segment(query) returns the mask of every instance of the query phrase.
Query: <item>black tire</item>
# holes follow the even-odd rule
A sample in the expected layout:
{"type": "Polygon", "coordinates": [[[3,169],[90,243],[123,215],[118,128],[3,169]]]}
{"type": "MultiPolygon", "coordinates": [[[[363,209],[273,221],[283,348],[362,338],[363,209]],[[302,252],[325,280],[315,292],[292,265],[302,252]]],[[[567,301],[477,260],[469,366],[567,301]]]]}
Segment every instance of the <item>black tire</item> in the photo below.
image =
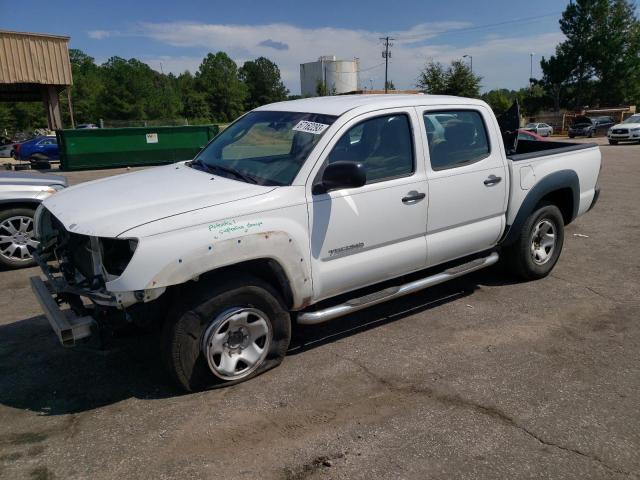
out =
{"type": "Polygon", "coordinates": [[[558,260],[563,247],[564,235],[564,222],[561,212],[554,204],[543,204],[538,207],[527,219],[523,226],[515,243],[505,249],[503,257],[506,268],[521,279],[532,280],[543,278],[551,272],[558,260]],[[534,258],[532,251],[533,238],[536,227],[546,221],[553,225],[555,242],[553,248],[544,263],[538,263],[534,258]]]}
{"type": "Polygon", "coordinates": [[[609,144],[612,145],[617,145],[618,143],[618,141],[613,140],[609,140],[609,144]]]}
{"type": "Polygon", "coordinates": [[[568,135],[570,139],[571,139],[575,138],[575,135],[568,135]]]}
{"type": "Polygon", "coordinates": [[[255,277],[247,274],[227,274],[221,284],[206,282],[193,284],[193,289],[187,295],[180,298],[179,303],[170,314],[164,327],[163,338],[163,355],[167,369],[177,384],[183,389],[190,392],[236,384],[254,377],[279,365],[282,361],[288,348],[291,336],[291,323],[290,316],[280,296],[270,285],[255,277]],[[255,309],[265,314],[271,327],[271,340],[265,357],[252,372],[236,380],[220,379],[214,371],[201,348],[204,335],[231,309],[244,307],[255,309]]]}
{"type": "Polygon", "coordinates": [[[588,138],[593,138],[594,134],[593,130],[592,132],[591,130],[588,135],[588,138]]]}
{"type": "MultiPolygon", "coordinates": [[[[35,261],[31,256],[27,259],[21,260],[11,258],[8,254],[6,255],[1,253],[8,248],[8,244],[0,243],[0,265],[6,268],[14,269],[28,267],[35,265],[35,261]]],[[[8,232],[3,229],[2,226],[3,222],[13,217],[29,217],[33,220],[35,210],[28,208],[11,208],[13,209],[0,210],[0,236],[7,236],[8,232]]],[[[32,224],[31,229],[34,228],[32,224]]]]}

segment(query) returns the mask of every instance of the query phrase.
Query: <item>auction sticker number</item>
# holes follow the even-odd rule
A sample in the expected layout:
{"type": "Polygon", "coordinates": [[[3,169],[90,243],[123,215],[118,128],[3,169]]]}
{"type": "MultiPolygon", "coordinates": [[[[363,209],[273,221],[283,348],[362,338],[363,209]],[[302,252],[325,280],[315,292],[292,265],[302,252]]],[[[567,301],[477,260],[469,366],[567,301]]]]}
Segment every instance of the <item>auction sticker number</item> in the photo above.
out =
{"type": "Polygon", "coordinates": [[[292,131],[299,131],[318,135],[322,133],[330,125],[303,120],[297,123],[297,125],[293,127],[292,131]]]}

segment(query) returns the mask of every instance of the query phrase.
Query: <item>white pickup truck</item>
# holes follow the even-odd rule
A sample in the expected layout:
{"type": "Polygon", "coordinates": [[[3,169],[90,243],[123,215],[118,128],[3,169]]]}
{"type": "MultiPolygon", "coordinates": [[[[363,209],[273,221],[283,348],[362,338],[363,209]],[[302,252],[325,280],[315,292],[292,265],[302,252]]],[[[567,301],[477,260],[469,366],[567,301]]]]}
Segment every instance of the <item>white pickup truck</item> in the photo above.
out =
{"type": "Polygon", "coordinates": [[[437,284],[496,263],[500,255],[514,272],[524,279],[542,278],[552,270],[562,250],[564,226],[591,208],[597,200],[601,156],[597,145],[553,142],[517,141],[517,111],[499,122],[485,102],[473,99],[420,95],[367,95],[313,98],[266,105],[245,114],[212,140],[193,160],[81,184],[47,199],[36,213],[35,230],[41,246],[36,257],[47,279],[32,277],[32,287],[60,341],[66,346],[109,340],[122,325],[163,324],[163,354],[172,377],[187,391],[244,381],[279,364],[287,352],[292,323],[317,324],[437,284]],[[60,303],[70,304],[73,316],[59,310],[60,303]]]}

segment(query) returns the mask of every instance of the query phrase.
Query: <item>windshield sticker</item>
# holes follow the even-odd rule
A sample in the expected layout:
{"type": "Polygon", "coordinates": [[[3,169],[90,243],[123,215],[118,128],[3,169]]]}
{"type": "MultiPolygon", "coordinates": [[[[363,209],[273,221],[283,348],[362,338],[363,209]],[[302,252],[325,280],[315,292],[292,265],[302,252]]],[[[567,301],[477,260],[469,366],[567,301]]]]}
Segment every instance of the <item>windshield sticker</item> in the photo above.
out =
{"type": "Polygon", "coordinates": [[[323,133],[324,131],[329,125],[325,124],[319,123],[303,120],[301,120],[297,125],[293,127],[292,131],[299,131],[318,135],[323,133]]]}

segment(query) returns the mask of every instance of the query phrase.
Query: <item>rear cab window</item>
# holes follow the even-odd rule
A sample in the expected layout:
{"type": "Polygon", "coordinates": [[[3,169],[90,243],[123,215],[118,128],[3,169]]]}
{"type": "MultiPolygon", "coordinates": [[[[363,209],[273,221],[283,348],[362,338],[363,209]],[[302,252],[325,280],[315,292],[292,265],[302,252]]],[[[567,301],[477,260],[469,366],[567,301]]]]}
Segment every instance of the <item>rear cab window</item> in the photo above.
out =
{"type": "Polygon", "coordinates": [[[424,126],[426,131],[431,167],[434,171],[449,169],[471,164],[482,160],[490,155],[490,146],[486,127],[481,113],[476,110],[448,110],[446,111],[427,111],[423,112],[424,126]]]}

